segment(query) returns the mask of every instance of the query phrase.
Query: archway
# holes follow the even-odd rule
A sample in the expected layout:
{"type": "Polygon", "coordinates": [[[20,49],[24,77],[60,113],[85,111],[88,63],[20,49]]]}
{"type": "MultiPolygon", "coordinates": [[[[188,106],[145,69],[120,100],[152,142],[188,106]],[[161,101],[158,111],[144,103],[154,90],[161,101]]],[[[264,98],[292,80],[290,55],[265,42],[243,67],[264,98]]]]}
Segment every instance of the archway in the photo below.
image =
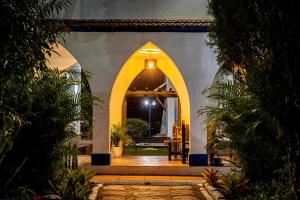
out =
{"type": "MultiPolygon", "coordinates": [[[[75,57],[64,47],[58,43],[50,44],[50,48],[53,50],[50,57],[48,54],[45,55],[46,59],[46,64],[48,68],[52,69],[56,69],[62,71],[66,71],[65,76],[80,82],[80,83],[72,85],[70,92],[75,96],[79,94],[81,95],[81,98],[88,98],[92,101],[92,96],[88,79],[87,78],[87,74],[83,71],[81,66],[75,57]],[[77,76],[72,76],[67,72],[72,72],[72,71],[80,74],[80,76],[76,75],[77,76]]],[[[74,122],[74,127],[79,136],[74,139],[78,144],[78,149],[85,154],[90,154],[92,151],[92,134],[91,134],[93,122],[92,117],[93,107],[92,103],[89,105],[84,105],[84,108],[81,106],[77,108],[83,113],[81,114],[85,116],[87,122],[79,121],[74,122]]]]}
{"type": "Polygon", "coordinates": [[[190,125],[190,100],[187,88],[183,77],[181,73],[176,65],[170,57],[164,51],[154,44],[149,42],[143,46],[133,53],[129,59],[125,63],[118,74],[115,80],[112,90],[110,98],[109,107],[109,122],[110,128],[113,124],[122,123],[122,108],[125,96],[129,86],[136,77],[141,73],[144,68],[144,62],[148,57],[144,54],[140,52],[143,49],[158,49],[162,52],[153,56],[153,58],[157,59],[157,68],[166,75],[169,80],[171,81],[177,92],[180,100],[181,114],[181,119],[185,121],[186,124],[190,125]]]}
{"type": "Polygon", "coordinates": [[[56,43],[51,45],[51,49],[54,50],[52,51],[50,58],[48,54],[46,54],[46,61],[47,67],[51,68],[52,69],[64,70],[73,68],[78,62],[74,57],[68,50],[58,43],[56,43]]]}

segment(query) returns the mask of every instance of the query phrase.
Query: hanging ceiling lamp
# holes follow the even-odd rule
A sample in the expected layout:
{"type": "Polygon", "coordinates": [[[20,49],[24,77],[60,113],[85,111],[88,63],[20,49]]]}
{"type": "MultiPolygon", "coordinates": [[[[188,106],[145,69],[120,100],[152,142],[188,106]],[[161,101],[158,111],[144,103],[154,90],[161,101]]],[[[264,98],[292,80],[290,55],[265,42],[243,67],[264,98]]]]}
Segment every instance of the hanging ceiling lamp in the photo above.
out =
{"type": "Polygon", "coordinates": [[[157,59],[145,59],[145,68],[148,69],[153,69],[157,68],[157,59]]]}
{"type": "Polygon", "coordinates": [[[161,50],[153,48],[145,48],[143,49],[142,49],[139,51],[140,53],[149,54],[149,59],[145,59],[145,68],[148,69],[153,69],[157,68],[157,59],[152,58],[151,56],[152,54],[156,54],[161,53],[161,50]]]}

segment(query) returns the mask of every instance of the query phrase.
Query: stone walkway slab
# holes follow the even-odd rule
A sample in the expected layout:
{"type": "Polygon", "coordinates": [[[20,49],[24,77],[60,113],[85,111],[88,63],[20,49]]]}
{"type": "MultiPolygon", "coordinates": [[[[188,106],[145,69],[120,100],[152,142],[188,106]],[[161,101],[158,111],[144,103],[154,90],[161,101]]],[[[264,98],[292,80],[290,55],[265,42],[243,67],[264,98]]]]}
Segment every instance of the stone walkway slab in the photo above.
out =
{"type": "Polygon", "coordinates": [[[113,184],[131,184],[144,183],[146,182],[151,183],[155,182],[156,183],[167,183],[165,184],[172,183],[178,183],[175,185],[182,184],[180,185],[185,185],[185,183],[196,184],[197,184],[203,181],[203,178],[199,176],[136,176],[116,175],[98,175],[93,177],[93,182],[112,185],[113,184]]]}
{"type": "Polygon", "coordinates": [[[99,191],[97,200],[136,200],[204,200],[205,198],[199,194],[199,188],[196,186],[186,186],[188,185],[180,186],[158,186],[146,185],[148,186],[142,185],[104,185],[99,191]]]}

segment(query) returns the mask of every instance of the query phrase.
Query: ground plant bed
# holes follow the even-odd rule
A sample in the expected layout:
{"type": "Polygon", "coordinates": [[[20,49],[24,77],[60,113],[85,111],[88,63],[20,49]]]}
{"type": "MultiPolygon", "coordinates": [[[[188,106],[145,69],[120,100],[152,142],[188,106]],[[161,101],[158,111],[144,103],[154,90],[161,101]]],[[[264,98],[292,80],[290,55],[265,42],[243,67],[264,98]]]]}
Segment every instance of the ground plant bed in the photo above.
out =
{"type": "Polygon", "coordinates": [[[124,150],[123,155],[127,155],[148,156],[167,156],[168,154],[168,149],[165,147],[154,147],[148,146],[150,147],[140,146],[136,147],[132,146],[126,146],[124,150]]]}

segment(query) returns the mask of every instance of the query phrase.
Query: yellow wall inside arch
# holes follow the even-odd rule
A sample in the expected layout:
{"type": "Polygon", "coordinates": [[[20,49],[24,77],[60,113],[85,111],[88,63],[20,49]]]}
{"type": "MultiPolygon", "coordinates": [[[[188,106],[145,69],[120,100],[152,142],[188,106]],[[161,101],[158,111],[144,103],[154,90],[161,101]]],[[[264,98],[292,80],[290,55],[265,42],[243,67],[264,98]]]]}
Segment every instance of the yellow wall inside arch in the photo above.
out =
{"type": "MultiPolygon", "coordinates": [[[[144,59],[149,58],[149,54],[144,54],[138,51],[144,48],[153,48],[160,49],[150,42],[145,45],[136,51],[126,62],[121,69],[119,73],[116,78],[115,82],[113,86],[110,99],[109,110],[109,123],[110,125],[122,122],[122,107],[125,95],[129,87],[132,82],[139,74],[144,68],[144,59]]],[[[175,64],[172,60],[162,49],[160,54],[152,54],[151,57],[157,59],[157,66],[168,78],[174,86],[178,94],[180,100],[181,108],[181,119],[185,121],[185,123],[190,124],[190,101],[187,88],[184,80],[180,72],[175,64]]]]}

